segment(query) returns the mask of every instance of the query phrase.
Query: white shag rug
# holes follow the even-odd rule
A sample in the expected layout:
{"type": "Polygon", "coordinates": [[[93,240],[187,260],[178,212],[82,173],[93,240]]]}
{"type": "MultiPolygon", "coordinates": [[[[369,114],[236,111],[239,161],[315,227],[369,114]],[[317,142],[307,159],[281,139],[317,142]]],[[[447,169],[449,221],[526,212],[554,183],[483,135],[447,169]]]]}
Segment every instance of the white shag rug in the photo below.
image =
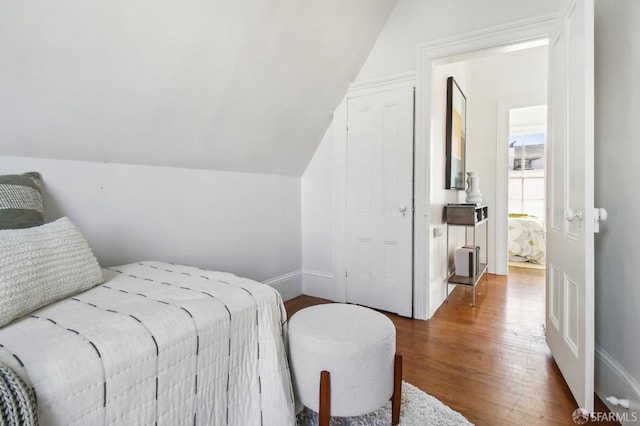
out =
{"type": "MultiPolygon", "coordinates": [[[[400,420],[399,426],[444,426],[473,425],[461,414],[453,410],[434,397],[406,382],[403,381],[400,420]]],[[[391,424],[391,401],[372,413],[354,417],[331,417],[330,424],[334,426],[387,426],[391,424]]],[[[302,426],[313,426],[318,424],[318,414],[305,407],[297,417],[297,425],[302,426]]]]}

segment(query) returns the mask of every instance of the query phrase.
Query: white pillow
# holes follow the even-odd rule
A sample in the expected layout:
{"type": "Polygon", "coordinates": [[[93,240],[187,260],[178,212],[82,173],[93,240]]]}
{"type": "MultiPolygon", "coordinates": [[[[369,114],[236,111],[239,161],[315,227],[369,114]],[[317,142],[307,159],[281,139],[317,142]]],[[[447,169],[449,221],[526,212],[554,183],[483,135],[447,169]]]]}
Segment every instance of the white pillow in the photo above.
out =
{"type": "Polygon", "coordinates": [[[81,232],[68,218],[64,217],[54,222],[31,228],[0,230],[0,327],[43,306],[85,290],[103,282],[102,271],[91,249],[81,232]]]}

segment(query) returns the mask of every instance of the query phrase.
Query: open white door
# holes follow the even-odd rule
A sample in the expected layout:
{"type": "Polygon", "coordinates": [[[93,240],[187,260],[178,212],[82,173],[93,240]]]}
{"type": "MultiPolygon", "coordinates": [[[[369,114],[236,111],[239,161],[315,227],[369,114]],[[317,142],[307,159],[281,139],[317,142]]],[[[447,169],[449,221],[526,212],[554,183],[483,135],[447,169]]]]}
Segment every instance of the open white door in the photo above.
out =
{"type": "Polygon", "coordinates": [[[348,99],[347,182],[345,229],[347,274],[346,278],[347,302],[354,303],[411,317],[413,302],[413,141],[414,91],[413,86],[370,94],[348,99]]]}
{"type": "Polygon", "coordinates": [[[549,49],[550,58],[549,93],[547,207],[547,265],[546,282],[547,288],[546,339],[555,360],[579,406],[593,412],[594,393],[594,145],[594,0],[572,0],[559,20],[557,31],[550,40],[549,49]]]}

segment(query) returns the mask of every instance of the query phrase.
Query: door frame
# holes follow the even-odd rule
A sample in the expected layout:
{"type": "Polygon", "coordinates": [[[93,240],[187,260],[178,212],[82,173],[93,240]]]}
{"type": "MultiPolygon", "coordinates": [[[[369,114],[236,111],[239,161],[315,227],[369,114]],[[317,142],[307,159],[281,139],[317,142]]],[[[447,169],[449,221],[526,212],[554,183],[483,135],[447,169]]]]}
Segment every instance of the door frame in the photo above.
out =
{"type": "Polygon", "coordinates": [[[511,109],[542,105],[547,105],[547,93],[541,93],[535,95],[510,99],[498,100],[497,131],[497,156],[496,185],[495,230],[496,236],[495,273],[498,275],[508,275],[508,269],[508,182],[509,178],[508,164],[509,152],[508,145],[504,144],[500,141],[506,141],[510,134],[509,112],[511,109]]]}
{"type": "Polygon", "coordinates": [[[416,100],[415,190],[415,206],[414,254],[415,258],[414,287],[414,319],[429,319],[443,302],[446,295],[440,294],[444,284],[439,278],[432,282],[430,273],[431,265],[429,254],[436,245],[431,237],[433,224],[441,227],[442,210],[432,211],[429,166],[431,162],[431,146],[442,138],[433,136],[431,122],[432,111],[431,105],[432,101],[430,91],[434,66],[486,55],[492,52],[507,52],[515,48],[520,48],[528,43],[535,45],[550,37],[557,14],[549,14],[483,30],[425,43],[418,45],[416,100]],[[431,296],[441,298],[431,301],[431,296]]]}
{"type": "MultiPolygon", "coordinates": [[[[351,84],[345,97],[334,113],[333,122],[333,133],[334,149],[333,153],[335,169],[334,178],[335,213],[335,232],[334,267],[335,301],[345,303],[347,299],[346,258],[347,254],[346,247],[346,194],[348,153],[347,146],[348,134],[347,130],[348,116],[347,104],[349,99],[395,89],[416,87],[416,73],[410,72],[373,80],[351,84]]],[[[415,283],[413,287],[414,313],[415,316],[415,283]]],[[[415,215],[413,229],[415,242],[415,215]]],[[[415,243],[414,241],[413,255],[415,260],[415,243]]],[[[415,282],[415,264],[414,266],[414,284],[415,282]]],[[[415,185],[414,187],[414,201],[415,199],[415,185]]]]}

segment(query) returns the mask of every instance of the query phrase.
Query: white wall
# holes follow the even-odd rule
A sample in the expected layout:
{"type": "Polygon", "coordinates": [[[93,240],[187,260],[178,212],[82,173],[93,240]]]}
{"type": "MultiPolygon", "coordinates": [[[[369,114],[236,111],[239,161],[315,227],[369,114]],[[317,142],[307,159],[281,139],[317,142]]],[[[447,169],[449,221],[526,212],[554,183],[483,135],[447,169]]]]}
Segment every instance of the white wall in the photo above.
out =
{"type": "Polygon", "coordinates": [[[640,132],[640,81],[640,3],[635,0],[596,0],[596,48],[595,83],[596,87],[595,160],[595,198],[596,206],[606,208],[609,214],[607,221],[601,224],[601,232],[595,236],[596,250],[596,385],[598,394],[602,397],[613,395],[630,399],[635,405],[635,411],[640,415],[640,320],[640,289],[637,264],[640,257],[638,214],[640,203],[636,188],[637,166],[640,150],[639,136],[640,132]]]}
{"type": "Polygon", "coordinates": [[[353,0],[293,1],[271,0],[112,0],[101,2],[36,1],[0,1],[0,154],[5,155],[265,173],[301,176],[324,133],[332,113],[369,52],[397,0],[353,0]]]}
{"type": "Polygon", "coordinates": [[[334,149],[333,132],[335,128],[332,124],[325,134],[312,160],[309,164],[302,178],[302,227],[304,231],[302,241],[302,269],[303,279],[302,290],[304,294],[335,300],[334,259],[334,216],[335,212],[334,177],[335,172],[333,163],[334,149]]]}
{"type": "Polygon", "coordinates": [[[452,292],[453,288],[445,287],[445,281],[448,277],[449,265],[453,264],[453,252],[464,243],[464,228],[454,227],[447,231],[447,226],[444,220],[444,207],[449,203],[455,203],[464,202],[465,191],[445,189],[446,129],[446,118],[447,80],[449,76],[453,76],[467,99],[467,122],[466,135],[468,148],[472,131],[470,124],[470,117],[471,111],[469,103],[471,87],[471,81],[470,68],[467,62],[456,62],[434,66],[431,85],[431,152],[429,172],[430,188],[430,230],[428,237],[430,254],[429,301],[429,312],[433,313],[446,297],[445,288],[452,292]],[[436,236],[435,230],[443,231],[441,236],[436,236]],[[447,249],[447,232],[449,232],[449,246],[447,249]]]}
{"type": "Polygon", "coordinates": [[[143,260],[159,260],[225,271],[260,281],[267,281],[280,290],[285,298],[295,297],[301,290],[301,267],[300,178],[268,175],[174,168],[0,156],[0,170],[5,174],[38,171],[43,175],[46,217],[49,221],[64,216],[69,216],[83,232],[102,266],[109,266],[143,260]]]}

